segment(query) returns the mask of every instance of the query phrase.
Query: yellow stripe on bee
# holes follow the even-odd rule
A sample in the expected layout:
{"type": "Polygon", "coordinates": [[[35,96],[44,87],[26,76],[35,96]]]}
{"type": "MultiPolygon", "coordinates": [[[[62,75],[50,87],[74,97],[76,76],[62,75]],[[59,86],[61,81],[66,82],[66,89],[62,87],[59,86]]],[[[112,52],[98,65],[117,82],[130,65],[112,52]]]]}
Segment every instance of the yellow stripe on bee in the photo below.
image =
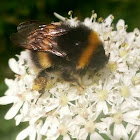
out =
{"type": "Polygon", "coordinates": [[[38,59],[40,64],[42,68],[47,68],[51,66],[51,61],[49,57],[48,53],[44,52],[38,52],[38,59]]]}
{"type": "Polygon", "coordinates": [[[91,57],[92,57],[93,54],[96,50],[98,46],[101,42],[97,34],[97,33],[92,31],[89,36],[88,39],[88,45],[87,46],[83,51],[78,61],[77,67],[77,71],[79,69],[83,69],[84,67],[88,65],[89,62],[91,57]]]}

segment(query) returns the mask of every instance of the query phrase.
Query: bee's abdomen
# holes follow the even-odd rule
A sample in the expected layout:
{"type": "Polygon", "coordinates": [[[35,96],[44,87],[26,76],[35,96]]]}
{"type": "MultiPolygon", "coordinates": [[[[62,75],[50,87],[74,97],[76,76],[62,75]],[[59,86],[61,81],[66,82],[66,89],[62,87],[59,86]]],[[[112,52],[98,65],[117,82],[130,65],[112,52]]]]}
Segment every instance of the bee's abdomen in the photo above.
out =
{"type": "Polygon", "coordinates": [[[51,61],[48,53],[46,52],[31,51],[31,57],[34,64],[37,68],[42,69],[48,68],[51,67],[51,61]]]}
{"type": "Polygon", "coordinates": [[[81,53],[81,55],[79,57],[77,64],[77,69],[83,69],[90,63],[91,59],[92,58],[94,54],[96,54],[97,51],[100,45],[101,43],[102,45],[102,43],[99,38],[97,33],[93,31],[90,31],[90,32],[88,36],[88,43],[85,47],[81,53]]]}

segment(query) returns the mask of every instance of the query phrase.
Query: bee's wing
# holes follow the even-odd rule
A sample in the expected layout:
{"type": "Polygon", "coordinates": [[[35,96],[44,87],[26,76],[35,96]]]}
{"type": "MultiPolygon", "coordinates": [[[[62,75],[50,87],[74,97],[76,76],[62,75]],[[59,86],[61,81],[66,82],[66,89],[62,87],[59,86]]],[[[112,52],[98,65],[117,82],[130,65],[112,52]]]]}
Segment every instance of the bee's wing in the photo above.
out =
{"type": "Polygon", "coordinates": [[[36,29],[38,29],[40,25],[39,22],[35,21],[26,21],[28,22],[23,22],[18,25],[17,30],[18,32],[11,35],[10,38],[14,44],[16,44],[18,46],[25,48],[25,47],[27,44],[27,38],[30,33],[36,29]]]}
{"type": "Polygon", "coordinates": [[[60,49],[58,45],[56,40],[57,38],[58,37],[67,33],[67,29],[64,29],[61,25],[61,23],[54,23],[46,25],[45,24],[41,24],[37,22],[29,21],[31,22],[25,22],[20,24],[17,28],[18,32],[11,35],[11,40],[17,45],[23,48],[32,50],[37,51],[49,52],[62,57],[66,56],[66,53],[61,50],[60,49]]]}

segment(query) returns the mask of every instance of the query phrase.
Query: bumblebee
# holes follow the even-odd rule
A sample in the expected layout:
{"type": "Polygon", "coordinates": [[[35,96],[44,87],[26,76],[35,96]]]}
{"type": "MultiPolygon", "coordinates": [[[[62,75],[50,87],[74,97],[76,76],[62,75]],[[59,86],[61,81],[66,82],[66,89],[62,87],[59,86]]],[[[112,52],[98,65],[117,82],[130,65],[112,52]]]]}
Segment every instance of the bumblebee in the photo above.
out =
{"type": "MultiPolygon", "coordinates": [[[[85,74],[87,70],[92,70],[93,72],[94,73],[101,69],[108,61],[109,57],[105,55],[105,52],[103,44],[99,37],[98,33],[88,27],[81,22],[76,22],[76,25],[73,26],[69,21],[70,20],[66,20],[62,22],[53,22],[49,24],[41,24],[38,22],[32,21],[21,23],[17,28],[18,32],[13,34],[11,37],[12,41],[17,45],[25,49],[26,49],[30,50],[30,54],[32,61],[35,65],[40,71],[38,77],[35,82],[36,82],[38,86],[41,80],[44,83],[46,83],[46,80],[42,79],[42,75],[53,71],[57,71],[61,73],[62,78],[67,81],[71,81],[75,80],[74,74],[79,74],[77,75],[85,74]]],[[[36,88],[40,90],[42,89],[40,88],[36,88]]]]}

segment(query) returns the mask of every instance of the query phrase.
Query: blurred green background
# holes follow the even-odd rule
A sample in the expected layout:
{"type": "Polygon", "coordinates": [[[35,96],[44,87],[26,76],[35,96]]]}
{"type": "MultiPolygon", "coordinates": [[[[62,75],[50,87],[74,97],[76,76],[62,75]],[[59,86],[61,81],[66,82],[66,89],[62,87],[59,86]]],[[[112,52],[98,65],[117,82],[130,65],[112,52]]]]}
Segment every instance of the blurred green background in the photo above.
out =
{"type": "MultiPolygon", "coordinates": [[[[128,25],[128,31],[132,31],[136,27],[140,29],[140,1],[138,0],[4,0],[0,2],[0,96],[3,96],[7,88],[5,84],[4,83],[4,78],[13,78],[14,76],[13,72],[8,68],[8,59],[15,56],[15,54],[19,53],[22,49],[19,48],[13,45],[9,39],[10,35],[15,32],[16,32],[16,26],[21,22],[29,20],[39,20],[44,22],[49,23],[52,21],[58,21],[58,20],[55,16],[54,18],[53,12],[56,12],[64,16],[68,16],[67,14],[69,10],[73,10],[74,16],[78,16],[82,21],[85,17],[90,16],[91,16],[91,12],[94,8],[95,11],[98,15],[98,17],[102,17],[104,18],[108,16],[109,14],[113,14],[115,18],[114,23],[115,23],[121,18],[125,20],[127,25],[128,25]]],[[[15,128],[15,124],[14,120],[7,121],[3,119],[6,112],[7,112],[11,105],[7,105],[9,106],[0,106],[0,140],[14,140],[18,132],[22,130],[25,124],[21,124],[20,126],[16,127],[15,128]]]]}

